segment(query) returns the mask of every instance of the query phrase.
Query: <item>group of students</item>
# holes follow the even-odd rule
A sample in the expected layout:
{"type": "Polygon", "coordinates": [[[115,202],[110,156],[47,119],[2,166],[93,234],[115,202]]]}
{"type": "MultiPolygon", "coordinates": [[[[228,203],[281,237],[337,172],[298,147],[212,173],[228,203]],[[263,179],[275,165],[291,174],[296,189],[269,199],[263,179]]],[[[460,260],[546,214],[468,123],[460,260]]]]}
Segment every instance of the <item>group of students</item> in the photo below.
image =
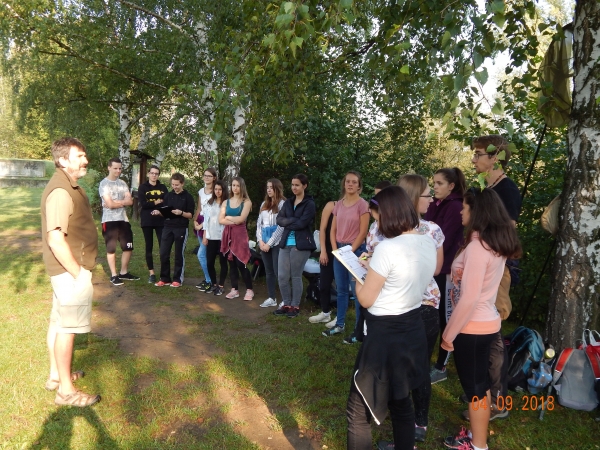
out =
{"type": "MultiPolygon", "coordinates": [[[[510,276],[505,266],[507,259],[519,258],[521,250],[515,226],[521,204],[516,186],[503,171],[510,156],[505,139],[496,135],[475,138],[472,162],[477,172],[486,174],[487,187],[467,189],[464,174],[457,168],[442,168],[434,174],[433,194],[426,178],[415,174],[401,176],[396,185],[382,181],[375,186],[375,196],[368,202],[360,197],[363,187],[360,173],[351,170],[342,179],[339,200],[326,203],[320,219],[320,280],[321,312],[307,319],[312,323],[325,323],[324,337],[343,333],[351,291],[356,301],[356,317],[352,334],[343,340],[348,343],[362,342],[353,371],[347,408],[348,449],[371,449],[370,422],[381,423],[389,409],[392,418],[394,442],[379,442],[379,448],[413,449],[416,441],[425,441],[432,384],[447,379],[446,366],[450,352],[454,355],[456,368],[469,408],[465,415],[471,424],[471,432],[465,430],[443,441],[447,448],[483,450],[487,448],[487,428],[491,414],[502,418],[505,412],[492,410],[498,395],[506,395],[505,351],[500,332],[500,322],[510,314],[510,276]],[[333,257],[332,251],[349,245],[368,270],[364,283],[357,284],[346,267],[333,257]],[[335,279],[337,292],[336,318],[331,317],[331,284],[335,279]],[[430,371],[429,365],[439,335],[438,361],[430,371]],[[507,307],[496,304],[508,301],[507,307]]],[[[265,269],[269,297],[259,306],[277,308],[273,314],[292,318],[298,316],[303,289],[302,274],[306,262],[316,247],[312,227],[316,214],[315,202],[307,192],[308,178],[299,173],[291,179],[292,196],[285,199],[281,180],[269,179],[257,222],[257,242],[265,269]],[[281,304],[276,299],[276,284],[281,292],[281,304]]],[[[244,300],[253,300],[252,278],[247,267],[250,257],[246,220],[252,207],[243,178],[233,178],[229,194],[227,184],[217,179],[216,171],[210,167],[204,173],[204,186],[200,191],[193,225],[200,243],[198,258],[207,279],[196,287],[207,293],[223,295],[228,269],[231,275],[231,289],[226,298],[239,297],[238,281],[240,271],[246,287],[244,300]],[[221,262],[218,281],[215,266],[217,256],[221,262]]],[[[164,253],[165,239],[161,241],[161,274],[158,286],[183,282],[182,266],[176,249],[174,282],[169,276],[168,254],[164,253]]],[[[156,199],[142,202],[142,228],[150,226],[144,217],[159,215],[156,199]]],[[[191,219],[194,208],[187,200],[184,208],[179,210],[181,218],[191,219]]],[[[143,233],[152,240],[152,231],[143,233]]],[[[174,173],[171,183],[179,181],[174,173]]]]}

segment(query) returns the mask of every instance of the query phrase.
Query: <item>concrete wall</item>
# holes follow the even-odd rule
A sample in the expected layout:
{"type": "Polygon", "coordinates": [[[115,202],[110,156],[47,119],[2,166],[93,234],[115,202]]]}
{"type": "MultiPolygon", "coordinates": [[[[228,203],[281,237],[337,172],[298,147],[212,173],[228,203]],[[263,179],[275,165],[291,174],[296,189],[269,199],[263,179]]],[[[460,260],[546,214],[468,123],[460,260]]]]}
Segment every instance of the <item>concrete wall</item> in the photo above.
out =
{"type": "Polygon", "coordinates": [[[23,178],[0,178],[0,188],[44,188],[49,180],[45,179],[43,180],[23,178]]]}
{"type": "Polygon", "coordinates": [[[45,161],[37,160],[15,159],[6,159],[0,158],[0,178],[20,178],[24,177],[31,178],[42,178],[46,176],[45,169],[45,161]]]}

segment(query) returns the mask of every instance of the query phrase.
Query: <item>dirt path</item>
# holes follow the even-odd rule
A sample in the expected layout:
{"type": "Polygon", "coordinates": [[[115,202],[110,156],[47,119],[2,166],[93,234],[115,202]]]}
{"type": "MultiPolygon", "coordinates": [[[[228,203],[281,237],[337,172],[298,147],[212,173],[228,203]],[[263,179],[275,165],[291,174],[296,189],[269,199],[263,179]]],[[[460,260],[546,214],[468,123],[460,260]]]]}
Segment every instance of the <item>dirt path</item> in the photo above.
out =
{"type": "MultiPolygon", "coordinates": [[[[211,312],[255,324],[263,323],[268,311],[258,306],[265,297],[265,287],[259,284],[255,286],[256,298],[251,302],[243,302],[239,299],[229,300],[198,292],[194,287],[200,279],[186,279],[185,286],[178,290],[178,301],[161,301],[161,291],[168,288],[156,288],[156,293],[151,289],[143,296],[136,295],[126,286],[114,287],[103,277],[95,275],[93,280],[95,292],[94,297],[97,306],[94,308],[93,331],[96,335],[117,340],[123,352],[130,354],[158,359],[168,363],[202,365],[221,350],[208,344],[197,334],[191,333],[186,317],[199,315],[205,312],[211,312]]],[[[278,431],[272,429],[276,418],[262,398],[235,395],[229,389],[219,388],[217,395],[222,405],[228,405],[227,413],[218,418],[234,425],[238,432],[264,449],[283,450],[293,449],[310,450],[323,448],[319,443],[308,438],[299,429],[278,431]]],[[[189,428],[190,424],[182,424],[182,428],[189,428]]]]}

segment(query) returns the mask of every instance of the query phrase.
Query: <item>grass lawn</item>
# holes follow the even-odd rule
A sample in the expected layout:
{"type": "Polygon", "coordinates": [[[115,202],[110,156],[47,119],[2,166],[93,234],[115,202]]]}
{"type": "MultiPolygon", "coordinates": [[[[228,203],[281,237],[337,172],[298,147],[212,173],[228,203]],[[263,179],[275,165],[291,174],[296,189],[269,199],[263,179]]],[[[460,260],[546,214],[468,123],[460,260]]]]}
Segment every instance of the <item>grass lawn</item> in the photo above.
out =
{"type": "MultiPolygon", "coordinates": [[[[170,364],[121,352],[116,341],[89,334],[77,337],[73,368],[90,368],[86,377],[77,383],[84,391],[104,394],[103,400],[95,407],[80,409],[54,406],[54,394],[43,390],[48,368],[45,337],[51,304],[51,287],[41,259],[39,240],[39,203],[41,189],[3,189],[6,207],[0,216],[0,268],[5,280],[0,295],[0,449],[261,449],[241,430],[245,424],[243,418],[236,422],[226,419],[231,403],[223,402],[224,395],[241,402],[262,399],[272,413],[269,428],[287,435],[302,433],[319,443],[317,448],[345,449],[345,404],[357,346],[342,345],[341,339],[324,339],[307,320],[307,313],[294,320],[281,320],[265,312],[265,327],[217,313],[189,314],[185,319],[191,338],[200,338],[218,350],[203,363],[196,365],[170,364]]],[[[556,405],[540,422],[537,411],[523,410],[525,396],[513,393],[513,408],[509,419],[491,422],[489,448],[497,450],[528,449],[600,449],[600,422],[595,420],[598,414],[569,410],[556,405]]],[[[452,364],[448,381],[434,385],[427,442],[419,445],[418,449],[442,449],[442,437],[457,431],[464,423],[459,415],[465,407],[458,400],[461,390],[452,364]]],[[[172,301],[187,291],[153,289],[145,283],[135,287],[134,293],[159,301],[172,301]]],[[[140,275],[146,274],[143,259],[143,238],[138,225],[134,223],[136,248],[130,271],[140,275]]],[[[374,439],[391,439],[391,426],[388,419],[381,427],[373,427],[374,439]]],[[[96,266],[95,273],[102,274],[107,268],[96,266]]],[[[189,239],[187,247],[195,247],[195,240],[189,239]]]]}

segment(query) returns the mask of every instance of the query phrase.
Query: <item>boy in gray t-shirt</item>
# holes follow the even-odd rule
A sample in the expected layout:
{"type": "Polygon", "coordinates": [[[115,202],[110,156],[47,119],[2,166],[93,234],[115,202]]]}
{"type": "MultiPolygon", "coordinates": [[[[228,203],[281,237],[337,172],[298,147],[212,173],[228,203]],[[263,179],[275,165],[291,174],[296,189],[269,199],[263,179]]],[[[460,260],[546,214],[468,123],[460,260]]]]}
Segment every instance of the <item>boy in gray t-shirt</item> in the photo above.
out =
{"type": "Polygon", "coordinates": [[[102,200],[103,211],[102,220],[102,233],[105,240],[107,255],[107,260],[111,274],[110,282],[115,286],[122,285],[124,280],[140,280],[128,272],[128,266],[133,249],[133,233],[124,208],[133,204],[133,200],[126,183],[119,179],[122,169],[122,164],[119,158],[112,158],[108,165],[108,176],[99,183],[99,194],[102,200]],[[118,240],[122,249],[121,270],[119,275],[116,271],[116,248],[118,240]]]}

